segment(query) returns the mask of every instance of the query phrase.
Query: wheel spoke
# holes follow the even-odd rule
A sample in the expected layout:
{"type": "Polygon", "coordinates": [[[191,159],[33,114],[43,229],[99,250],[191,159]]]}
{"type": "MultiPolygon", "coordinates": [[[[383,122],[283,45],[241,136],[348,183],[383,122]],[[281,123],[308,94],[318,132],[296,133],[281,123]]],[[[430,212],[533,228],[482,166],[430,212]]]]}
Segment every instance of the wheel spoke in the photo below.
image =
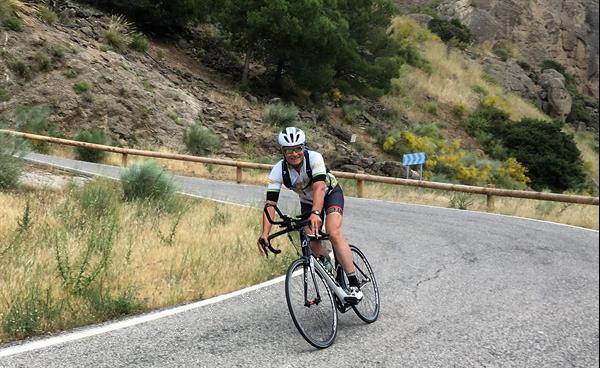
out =
{"type": "Polygon", "coordinates": [[[313,279],[312,275],[306,278],[308,282],[305,283],[304,270],[310,273],[310,268],[305,268],[301,260],[298,260],[293,263],[288,271],[288,276],[286,279],[286,297],[290,313],[295,324],[302,336],[312,345],[319,348],[323,348],[332,344],[336,334],[337,324],[337,315],[331,291],[320,275],[315,274],[313,279]]]}
{"type": "Polygon", "coordinates": [[[374,322],[378,318],[380,306],[379,293],[377,285],[372,269],[363,253],[359,249],[354,246],[351,246],[351,250],[353,258],[353,262],[355,266],[363,294],[363,299],[358,305],[352,306],[357,315],[364,321],[368,323],[374,322]]]}

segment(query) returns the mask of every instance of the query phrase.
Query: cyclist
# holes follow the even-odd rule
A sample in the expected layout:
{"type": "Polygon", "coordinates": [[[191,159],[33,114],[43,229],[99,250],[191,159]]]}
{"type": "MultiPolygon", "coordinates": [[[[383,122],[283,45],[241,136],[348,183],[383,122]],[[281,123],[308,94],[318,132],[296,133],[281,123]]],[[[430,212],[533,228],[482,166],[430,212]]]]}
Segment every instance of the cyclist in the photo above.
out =
{"type": "MultiPolygon", "coordinates": [[[[335,177],[327,171],[322,155],[305,147],[305,132],[295,127],[287,127],[278,134],[278,142],[281,147],[283,158],[273,168],[269,176],[266,198],[266,205],[277,203],[281,186],[284,185],[298,194],[300,198],[301,211],[304,215],[310,212],[309,223],[305,233],[313,238],[310,242],[311,249],[317,257],[328,257],[327,251],[318,239],[319,230],[325,219],[325,229],[334,248],[336,256],[348,278],[349,286],[347,302],[357,303],[362,299],[363,295],[360,289],[348,242],[344,237],[341,229],[344,204],[344,198],[342,190],[335,177]]],[[[263,231],[257,243],[262,255],[263,252],[260,242],[268,242],[271,225],[263,212],[263,231]]],[[[268,207],[269,214],[274,219],[275,213],[274,208],[268,207]]]]}

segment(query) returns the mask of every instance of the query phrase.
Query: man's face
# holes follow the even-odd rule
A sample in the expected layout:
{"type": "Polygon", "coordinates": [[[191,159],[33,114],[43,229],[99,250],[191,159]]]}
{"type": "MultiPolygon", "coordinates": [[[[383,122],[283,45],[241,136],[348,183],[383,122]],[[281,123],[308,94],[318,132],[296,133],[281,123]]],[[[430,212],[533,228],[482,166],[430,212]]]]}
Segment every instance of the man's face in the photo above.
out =
{"type": "Polygon", "coordinates": [[[283,148],[283,153],[286,160],[289,164],[295,167],[301,165],[303,161],[304,157],[303,147],[304,146],[300,145],[299,146],[287,147],[283,148]]]}

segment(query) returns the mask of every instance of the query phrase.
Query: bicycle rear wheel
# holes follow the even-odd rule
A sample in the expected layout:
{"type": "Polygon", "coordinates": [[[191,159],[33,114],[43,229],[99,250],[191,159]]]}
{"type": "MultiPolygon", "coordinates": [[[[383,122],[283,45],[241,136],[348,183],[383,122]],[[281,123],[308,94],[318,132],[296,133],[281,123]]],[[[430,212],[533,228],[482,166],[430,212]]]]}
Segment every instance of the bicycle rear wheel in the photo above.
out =
{"type": "Polygon", "coordinates": [[[359,304],[352,306],[353,309],[360,319],[367,323],[371,323],[377,320],[380,310],[380,298],[377,283],[371,267],[364,254],[355,245],[350,245],[354,264],[356,269],[356,274],[359,280],[363,294],[363,299],[359,304]]]}
{"type": "Polygon", "coordinates": [[[321,349],[329,347],[334,342],[337,332],[337,312],[332,293],[322,276],[315,269],[315,278],[312,277],[309,266],[302,258],[293,262],[288,269],[285,282],[286,299],[290,314],[296,327],[305,340],[313,346],[321,349]]]}

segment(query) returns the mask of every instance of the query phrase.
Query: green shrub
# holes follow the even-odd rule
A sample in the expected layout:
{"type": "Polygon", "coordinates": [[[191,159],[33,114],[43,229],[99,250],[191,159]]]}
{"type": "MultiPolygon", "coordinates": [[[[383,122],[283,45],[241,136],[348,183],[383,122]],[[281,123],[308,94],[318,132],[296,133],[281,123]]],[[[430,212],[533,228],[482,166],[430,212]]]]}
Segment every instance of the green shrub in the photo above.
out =
{"type": "Polygon", "coordinates": [[[438,113],[438,106],[437,102],[433,101],[434,102],[428,102],[425,106],[425,110],[429,113],[433,115],[437,115],[438,113]]]}
{"type": "Polygon", "coordinates": [[[104,178],[98,178],[88,182],[84,185],[82,187],[74,188],[71,194],[85,215],[90,218],[98,218],[113,214],[118,211],[119,193],[115,188],[115,184],[113,180],[104,178]]]}
{"type": "Polygon", "coordinates": [[[508,114],[491,105],[481,104],[463,123],[466,131],[480,142],[485,150],[491,157],[502,160],[512,157],[527,168],[527,175],[531,180],[531,187],[537,190],[547,188],[556,191],[564,191],[568,189],[580,189],[585,179],[581,154],[576,146],[572,136],[562,132],[560,123],[525,118],[518,122],[510,121],[508,114]]]}
{"type": "Polygon", "coordinates": [[[46,324],[50,323],[58,314],[60,310],[59,305],[54,300],[50,289],[40,290],[37,285],[28,286],[19,293],[15,293],[16,297],[10,301],[10,306],[6,314],[2,318],[1,324],[3,332],[7,335],[20,339],[38,334],[46,331],[46,324]]]}
{"type": "Polygon", "coordinates": [[[452,196],[449,203],[449,207],[451,208],[455,208],[463,210],[467,210],[472,204],[473,206],[474,200],[473,195],[466,193],[461,192],[457,192],[452,195],[452,196]]]}
{"type": "Polygon", "coordinates": [[[21,21],[16,17],[12,16],[12,17],[7,18],[2,21],[2,25],[6,28],[16,32],[21,32],[23,29],[21,21]]]}
{"type": "Polygon", "coordinates": [[[441,19],[432,19],[428,25],[429,30],[438,35],[442,41],[451,43],[463,49],[471,42],[471,32],[469,28],[461,23],[459,19],[453,19],[449,21],[441,19]]]}
{"type": "MultiPolygon", "coordinates": [[[[77,160],[81,160],[91,162],[101,162],[105,156],[105,152],[103,151],[90,148],[82,147],[75,147],[76,155],[77,160]]],[[[78,134],[74,139],[78,141],[103,145],[106,144],[107,139],[102,131],[93,129],[89,131],[83,131],[78,134]]]]}
{"type": "MultiPolygon", "coordinates": [[[[487,152],[489,152],[496,136],[498,136],[499,129],[510,122],[509,115],[505,112],[492,105],[480,103],[476,110],[462,123],[466,131],[473,137],[477,138],[487,152]]],[[[502,159],[505,157],[495,157],[494,158],[502,159]]]]}
{"type": "Polygon", "coordinates": [[[342,108],[342,112],[345,119],[347,121],[352,124],[356,124],[360,119],[364,111],[364,107],[360,105],[356,104],[347,104],[349,105],[344,105],[342,108]]]}
{"type": "Polygon", "coordinates": [[[125,200],[149,199],[154,200],[167,200],[173,193],[175,189],[172,178],[156,161],[150,160],[138,164],[134,164],[130,166],[125,170],[120,179],[123,187],[123,193],[125,200]]]}
{"type": "Polygon", "coordinates": [[[83,80],[74,84],[73,87],[74,91],[78,94],[80,94],[89,90],[93,87],[93,83],[87,80],[83,80]]]}
{"type": "Polygon", "coordinates": [[[422,137],[427,137],[437,142],[441,142],[444,140],[444,136],[440,131],[438,124],[434,123],[421,123],[416,125],[412,128],[412,132],[416,134],[417,136],[422,137]]]}
{"type": "Polygon", "coordinates": [[[47,6],[43,5],[39,6],[38,7],[38,16],[41,21],[47,24],[52,25],[58,22],[58,17],[54,10],[47,6]]]}
{"type": "Polygon", "coordinates": [[[454,116],[460,119],[462,119],[465,114],[466,114],[467,110],[466,106],[464,104],[460,103],[455,105],[452,108],[452,112],[454,116]]]}
{"type": "Polygon", "coordinates": [[[132,24],[126,20],[123,16],[116,16],[114,15],[109,19],[107,29],[104,34],[104,39],[107,44],[112,46],[119,51],[124,51],[127,45],[131,42],[132,24]]]}
{"type": "MultiPolygon", "coordinates": [[[[585,123],[588,126],[592,126],[594,122],[593,116],[586,106],[588,105],[586,96],[580,93],[574,88],[571,94],[573,99],[571,110],[566,119],[567,123],[575,124],[581,122],[585,123]]],[[[597,107],[597,102],[591,102],[594,103],[597,107]]]]}
{"type": "Polygon", "coordinates": [[[566,68],[561,64],[560,63],[553,60],[544,60],[540,65],[541,72],[547,69],[553,69],[566,76],[566,68]]]}
{"type": "Polygon", "coordinates": [[[5,102],[10,100],[11,96],[10,92],[4,88],[0,87],[0,102],[5,102]]]}
{"type": "Polygon", "coordinates": [[[52,46],[51,49],[51,54],[54,59],[59,60],[63,58],[64,56],[64,50],[62,47],[58,46],[52,46]]]}
{"type": "Polygon", "coordinates": [[[121,316],[128,315],[140,310],[143,304],[141,301],[136,300],[136,291],[134,287],[129,287],[116,295],[111,294],[110,290],[99,285],[99,286],[86,290],[85,297],[93,311],[104,318],[116,318],[121,316]]]}
{"type": "Polygon", "coordinates": [[[498,42],[493,46],[492,51],[495,55],[499,57],[502,61],[506,61],[510,58],[513,57],[514,52],[512,43],[510,41],[504,40],[506,41],[502,41],[498,42]]]}
{"type": "Polygon", "coordinates": [[[473,92],[474,92],[480,96],[481,97],[486,97],[489,93],[485,88],[479,85],[473,85],[471,88],[473,92]]]}
{"type": "Polygon", "coordinates": [[[75,296],[85,296],[90,289],[96,287],[100,283],[110,267],[114,247],[116,243],[120,229],[119,222],[119,214],[117,210],[106,212],[100,216],[83,207],[79,197],[81,191],[85,190],[72,185],[66,199],[56,211],[55,217],[58,221],[54,223],[45,235],[46,241],[53,249],[57,269],[57,273],[61,280],[61,286],[68,293],[75,296]]]}
{"type": "Polygon", "coordinates": [[[298,114],[299,110],[293,105],[289,105],[281,103],[278,103],[267,105],[264,111],[263,116],[263,121],[268,124],[278,127],[285,127],[292,126],[296,124],[298,120],[298,114]]]}
{"type": "Polygon", "coordinates": [[[491,84],[496,85],[500,85],[500,84],[497,79],[492,76],[492,75],[485,73],[483,73],[481,77],[483,80],[491,84]]]}
{"type": "Polygon", "coordinates": [[[39,69],[45,71],[49,70],[52,64],[52,61],[50,57],[42,50],[38,50],[35,54],[33,58],[37,65],[39,69]]]}
{"type": "Polygon", "coordinates": [[[134,50],[142,53],[146,52],[149,48],[149,42],[147,38],[144,34],[140,33],[135,33],[132,38],[130,45],[130,47],[134,50]]]}
{"type": "MultiPolygon", "coordinates": [[[[59,136],[60,133],[56,127],[47,120],[50,112],[49,108],[43,105],[36,105],[32,106],[21,106],[17,107],[15,117],[17,131],[41,135],[52,136],[59,136]]],[[[38,141],[32,141],[31,146],[35,151],[48,154],[50,145],[46,142],[38,141]]]]}
{"type": "Polygon", "coordinates": [[[22,60],[20,59],[14,59],[7,61],[8,67],[13,71],[21,78],[27,80],[31,79],[32,75],[32,72],[30,66],[22,60]]]}
{"type": "Polygon", "coordinates": [[[527,167],[528,175],[532,181],[531,186],[538,191],[545,188],[560,192],[570,189],[578,190],[584,182],[585,177],[581,153],[575,144],[573,136],[562,132],[562,125],[558,122],[548,122],[534,119],[524,118],[519,123],[509,124],[497,133],[508,154],[527,167]]]}
{"type": "Polygon", "coordinates": [[[195,155],[205,155],[213,152],[217,150],[220,144],[219,137],[209,129],[198,122],[196,122],[187,129],[184,135],[184,142],[189,152],[195,155]]]}
{"type": "Polygon", "coordinates": [[[11,136],[4,134],[0,134],[0,190],[13,189],[17,187],[18,181],[22,171],[23,161],[14,156],[15,154],[22,155],[25,151],[25,147],[23,142],[11,136]]]}

